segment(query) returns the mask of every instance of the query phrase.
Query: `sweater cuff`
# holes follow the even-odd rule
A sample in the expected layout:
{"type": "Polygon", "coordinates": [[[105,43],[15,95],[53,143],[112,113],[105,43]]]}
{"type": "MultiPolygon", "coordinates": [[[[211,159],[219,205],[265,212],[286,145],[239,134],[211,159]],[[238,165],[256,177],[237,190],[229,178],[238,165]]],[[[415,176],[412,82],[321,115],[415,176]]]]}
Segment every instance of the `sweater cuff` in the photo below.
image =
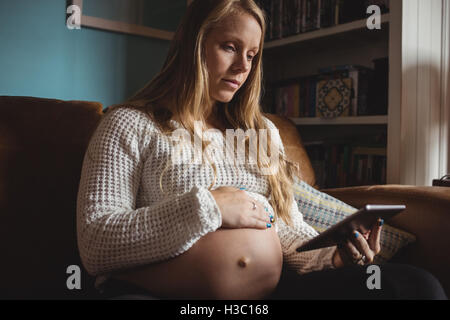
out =
{"type": "Polygon", "coordinates": [[[199,217],[201,225],[203,230],[208,230],[208,232],[215,231],[221,226],[222,222],[222,218],[220,210],[214,198],[209,190],[204,187],[200,187],[194,186],[192,192],[196,195],[199,206],[199,217]]]}
{"type": "Polygon", "coordinates": [[[323,266],[324,269],[335,269],[335,267],[333,263],[333,257],[337,248],[335,245],[334,247],[330,247],[322,249],[324,251],[322,256],[323,266]]]}

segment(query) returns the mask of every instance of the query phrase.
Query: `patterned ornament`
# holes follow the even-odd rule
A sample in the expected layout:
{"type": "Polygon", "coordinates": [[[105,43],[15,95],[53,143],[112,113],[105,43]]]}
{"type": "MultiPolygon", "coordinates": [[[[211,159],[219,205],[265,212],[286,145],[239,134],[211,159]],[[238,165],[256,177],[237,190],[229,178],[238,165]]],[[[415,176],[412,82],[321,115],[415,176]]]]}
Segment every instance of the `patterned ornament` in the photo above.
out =
{"type": "Polygon", "coordinates": [[[341,79],[332,79],[319,81],[317,89],[318,100],[317,105],[317,110],[321,117],[330,119],[342,116],[348,116],[351,96],[352,80],[351,78],[345,78],[341,79]]]}

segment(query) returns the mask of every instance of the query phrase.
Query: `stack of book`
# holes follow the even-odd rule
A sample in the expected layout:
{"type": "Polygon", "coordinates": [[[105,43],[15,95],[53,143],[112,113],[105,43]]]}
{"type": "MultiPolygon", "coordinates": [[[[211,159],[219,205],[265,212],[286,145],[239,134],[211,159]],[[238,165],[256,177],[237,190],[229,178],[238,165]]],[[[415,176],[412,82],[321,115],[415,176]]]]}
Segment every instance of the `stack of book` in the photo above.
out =
{"type": "Polygon", "coordinates": [[[316,182],[320,188],[333,188],[362,185],[367,185],[386,184],[386,147],[382,145],[367,145],[363,143],[359,144],[351,142],[343,142],[339,143],[333,142],[320,141],[305,143],[305,147],[316,175],[316,182]]]}
{"type": "Polygon", "coordinates": [[[274,88],[274,97],[275,113],[289,117],[316,117],[316,76],[312,76],[310,77],[306,77],[295,80],[291,83],[283,84],[274,88]]]}
{"type": "Polygon", "coordinates": [[[254,0],[266,13],[268,23],[265,38],[266,41],[273,40],[297,34],[315,30],[353,21],[366,18],[367,16],[367,7],[371,5],[379,5],[382,14],[389,12],[389,0],[254,0]]]}
{"type": "Polygon", "coordinates": [[[273,93],[273,108],[270,112],[289,117],[321,117],[322,115],[318,110],[318,103],[324,98],[320,93],[318,84],[328,80],[338,79],[347,80],[352,79],[344,83],[350,84],[351,95],[348,107],[348,109],[339,116],[356,116],[383,115],[387,114],[388,94],[388,58],[376,59],[375,69],[368,68],[363,66],[353,65],[348,65],[336,66],[320,69],[319,74],[315,75],[288,80],[274,84],[272,89],[273,93]]]}

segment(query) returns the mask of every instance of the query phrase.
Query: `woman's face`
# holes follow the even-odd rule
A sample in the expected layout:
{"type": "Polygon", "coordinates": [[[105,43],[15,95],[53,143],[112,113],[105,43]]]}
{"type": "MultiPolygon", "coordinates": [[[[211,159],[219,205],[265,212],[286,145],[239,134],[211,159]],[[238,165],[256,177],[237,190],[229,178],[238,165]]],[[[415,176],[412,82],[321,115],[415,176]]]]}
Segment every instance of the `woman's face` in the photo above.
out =
{"type": "Polygon", "coordinates": [[[262,31],[256,19],[249,14],[243,13],[244,14],[234,15],[225,19],[220,26],[214,29],[208,34],[205,45],[206,60],[209,76],[210,96],[213,101],[227,102],[231,101],[234,95],[240,87],[242,87],[250,72],[254,56],[258,53],[262,31]]]}

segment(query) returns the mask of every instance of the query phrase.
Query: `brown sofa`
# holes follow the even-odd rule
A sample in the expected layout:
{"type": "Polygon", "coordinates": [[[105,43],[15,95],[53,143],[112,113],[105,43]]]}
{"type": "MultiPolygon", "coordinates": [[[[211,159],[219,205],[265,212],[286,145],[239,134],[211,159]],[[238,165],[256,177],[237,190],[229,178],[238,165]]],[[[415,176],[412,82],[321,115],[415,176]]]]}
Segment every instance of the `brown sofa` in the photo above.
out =
{"type": "MultiPolygon", "coordinates": [[[[70,274],[65,272],[70,265],[82,266],[77,250],[76,235],[76,199],[83,157],[91,135],[102,115],[102,105],[96,102],[76,101],[66,101],[28,97],[0,96],[0,249],[2,260],[0,267],[0,298],[7,299],[90,299],[99,297],[93,286],[93,280],[83,268],[81,272],[81,290],[67,288],[66,282],[70,274]]],[[[450,189],[443,187],[421,187],[397,185],[382,185],[324,190],[330,194],[357,208],[366,203],[405,203],[408,209],[389,223],[417,235],[417,242],[398,253],[394,261],[411,263],[429,270],[440,280],[448,295],[450,291],[450,257],[447,253],[450,246],[450,189]]],[[[303,179],[311,185],[315,185],[314,173],[301,141],[297,128],[287,119],[272,115],[267,115],[279,128],[288,156],[299,163],[303,179]]]]}

